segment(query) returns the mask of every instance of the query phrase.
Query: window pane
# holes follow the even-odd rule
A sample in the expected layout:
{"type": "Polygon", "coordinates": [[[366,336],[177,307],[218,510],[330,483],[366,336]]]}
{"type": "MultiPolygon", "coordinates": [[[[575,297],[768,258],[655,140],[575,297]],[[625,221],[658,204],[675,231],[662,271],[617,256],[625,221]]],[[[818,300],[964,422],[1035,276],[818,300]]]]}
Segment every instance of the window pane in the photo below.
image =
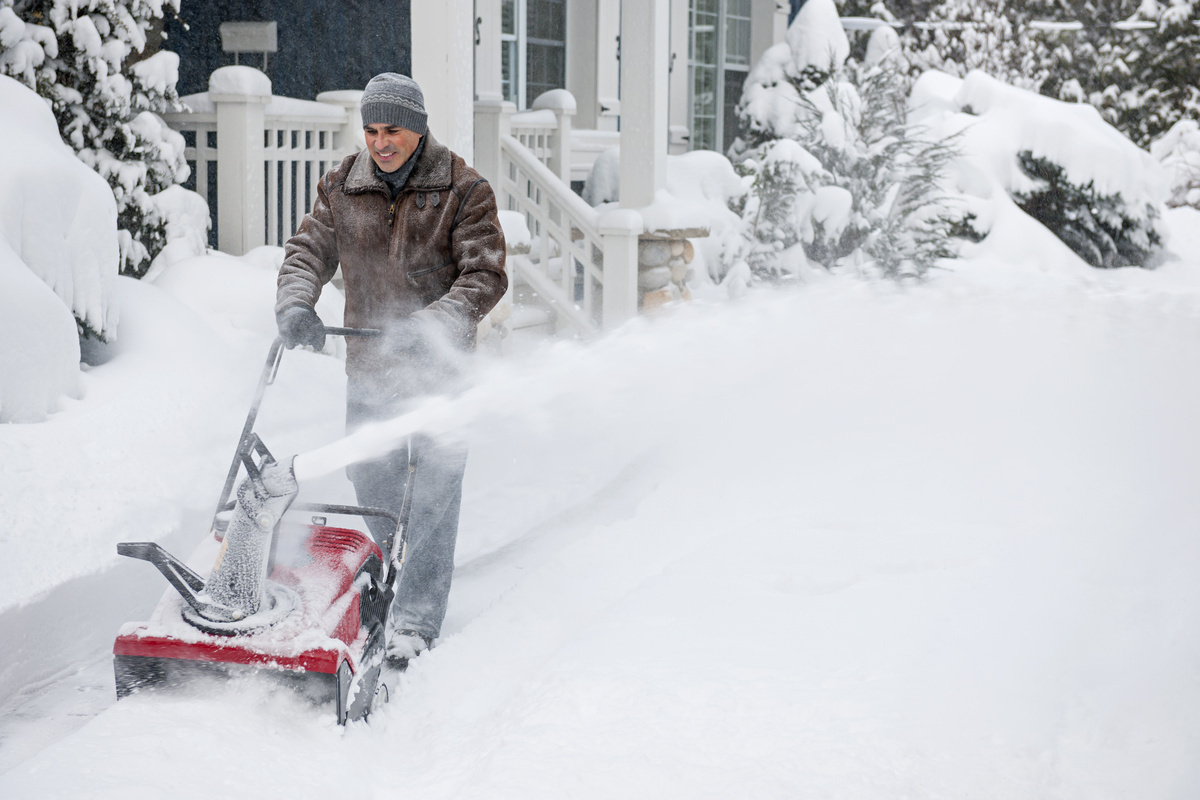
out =
{"type": "Polygon", "coordinates": [[[561,43],[565,42],[565,0],[528,0],[527,11],[527,32],[530,40],[544,40],[561,43]]]}
{"type": "Polygon", "coordinates": [[[527,47],[526,108],[531,107],[535,99],[541,94],[547,91],[565,87],[565,47],[560,44],[539,44],[530,42],[527,47]]]}
{"type": "Polygon", "coordinates": [[[501,50],[502,72],[502,91],[505,101],[517,103],[517,84],[515,77],[517,66],[517,42],[512,40],[502,42],[501,50]]]}
{"type": "Polygon", "coordinates": [[[719,19],[719,0],[692,0],[691,16],[692,126],[692,148],[697,149],[716,149],[720,144],[716,141],[717,123],[717,27],[719,19]]]}
{"type": "Polygon", "coordinates": [[[743,66],[749,66],[750,51],[750,13],[749,0],[728,0],[725,25],[725,63],[743,66]]]}
{"type": "Polygon", "coordinates": [[[724,93],[723,124],[721,150],[726,153],[739,133],[739,121],[737,116],[736,109],[742,94],[743,85],[748,74],[745,70],[725,69],[724,74],[724,93]]]}
{"type": "Polygon", "coordinates": [[[502,0],[501,13],[502,34],[512,35],[516,35],[516,0],[502,0]]]}

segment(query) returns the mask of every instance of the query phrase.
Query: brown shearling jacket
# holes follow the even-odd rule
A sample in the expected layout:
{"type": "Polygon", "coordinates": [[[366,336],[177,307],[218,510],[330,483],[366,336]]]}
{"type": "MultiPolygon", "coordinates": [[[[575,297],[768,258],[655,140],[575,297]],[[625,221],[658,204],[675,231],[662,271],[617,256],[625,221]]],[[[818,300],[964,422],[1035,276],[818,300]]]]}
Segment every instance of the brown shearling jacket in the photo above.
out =
{"type": "MultiPolygon", "coordinates": [[[[345,321],[346,327],[386,329],[398,319],[409,316],[440,329],[459,349],[473,350],[477,325],[506,292],[505,245],[494,194],[489,184],[459,156],[426,133],[424,148],[408,180],[393,203],[387,185],[376,175],[374,162],[366,149],[348,157],[321,178],[314,207],[285,246],[285,259],[278,277],[276,313],[296,304],[315,306],[323,285],[332,278],[340,261],[345,285],[345,321]]],[[[393,370],[386,339],[347,338],[347,374],[367,379],[393,370]]]]}

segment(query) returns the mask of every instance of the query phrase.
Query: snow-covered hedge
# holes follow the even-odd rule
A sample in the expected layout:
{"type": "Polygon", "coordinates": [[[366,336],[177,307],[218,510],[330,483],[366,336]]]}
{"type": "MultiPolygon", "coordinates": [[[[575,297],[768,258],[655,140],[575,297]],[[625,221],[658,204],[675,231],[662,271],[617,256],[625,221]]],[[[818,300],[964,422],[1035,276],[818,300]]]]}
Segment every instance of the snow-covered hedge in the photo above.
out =
{"type": "Polygon", "coordinates": [[[53,410],[57,397],[74,392],[79,368],[78,328],[86,327],[107,338],[115,332],[118,319],[115,290],[119,259],[116,202],[106,182],[81,162],[59,137],[57,125],[45,101],[10,77],[0,78],[0,207],[0,421],[34,421],[53,410]]]}
{"type": "Polygon", "coordinates": [[[964,80],[931,70],[916,81],[910,101],[915,116],[932,129],[961,136],[963,157],[955,162],[955,183],[968,207],[976,214],[980,230],[989,230],[998,191],[1022,204],[1087,261],[1096,266],[1147,265],[1160,238],[1161,207],[1167,195],[1166,174],[1157,161],[1108,124],[1092,106],[1066,103],[1005,84],[981,72],[971,72],[964,80]]]}

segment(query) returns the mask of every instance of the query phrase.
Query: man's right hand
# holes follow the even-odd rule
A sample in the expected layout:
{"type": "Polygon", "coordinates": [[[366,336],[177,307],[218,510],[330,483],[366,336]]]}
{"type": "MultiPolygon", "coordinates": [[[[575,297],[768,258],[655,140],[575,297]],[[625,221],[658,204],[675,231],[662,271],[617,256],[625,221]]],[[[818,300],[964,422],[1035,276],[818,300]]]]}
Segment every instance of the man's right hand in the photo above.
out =
{"type": "Polygon", "coordinates": [[[284,310],[277,316],[277,324],[280,336],[286,348],[291,349],[297,346],[309,346],[318,351],[324,348],[326,338],[325,327],[313,308],[306,305],[295,305],[284,310]]]}

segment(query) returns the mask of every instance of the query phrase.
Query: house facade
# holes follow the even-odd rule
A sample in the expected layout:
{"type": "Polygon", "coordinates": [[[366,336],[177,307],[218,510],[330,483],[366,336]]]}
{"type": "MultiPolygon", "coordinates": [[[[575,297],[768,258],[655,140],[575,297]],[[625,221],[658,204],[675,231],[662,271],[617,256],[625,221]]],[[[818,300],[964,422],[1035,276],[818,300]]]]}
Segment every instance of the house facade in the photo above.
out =
{"type": "Polygon", "coordinates": [[[211,73],[219,67],[236,64],[254,66],[267,74],[277,95],[311,100],[325,90],[360,89],[372,75],[388,70],[414,75],[425,89],[436,133],[466,155],[474,151],[474,106],[477,101],[511,103],[516,112],[531,109],[537,97],[552,89],[567,89],[576,99],[575,130],[620,131],[623,74],[641,81],[656,63],[666,68],[667,145],[672,153],[692,149],[726,150],[737,134],[736,106],[746,74],[766,48],[783,38],[793,0],[443,0],[413,3],[405,0],[182,0],[178,19],[166,22],[164,47],[180,53],[180,95],[204,92],[211,73]],[[667,31],[656,51],[621,46],[623,14],[648,5],[665,5],[667,31]]]}
{"type": "Polygon", "coordinates": [[[213,210],[215,245],[234,254],[286,241],[311,205],[321,173],[363,144],[356,103],[369,76],[385,71],[409,73],[422,85],[431,133],[471,162],[491,183],[509,222],[523,232],[524,252],[509,251],[514,283],[553,309],[554,325],[588,335],[619,324],[641,310],[687,296],[694,239],[708,232],[684,221],[670,230],[647,229],[643,210],[663,201],[669,154],[698,149],[725,151],[738,134],[736,108],[746,76],[763,52],[785,36],[793,0],[379,0],[369,5],[353,0],[182,0],[180,15],[188,27],[167,25],[164,46],[181,53],[180,89],[189,110],[165,118],[184,135],[196,186],[213,210]],[[578,194],[599,155],[619,145],[619,203],[593,208],[578,194]]]}

